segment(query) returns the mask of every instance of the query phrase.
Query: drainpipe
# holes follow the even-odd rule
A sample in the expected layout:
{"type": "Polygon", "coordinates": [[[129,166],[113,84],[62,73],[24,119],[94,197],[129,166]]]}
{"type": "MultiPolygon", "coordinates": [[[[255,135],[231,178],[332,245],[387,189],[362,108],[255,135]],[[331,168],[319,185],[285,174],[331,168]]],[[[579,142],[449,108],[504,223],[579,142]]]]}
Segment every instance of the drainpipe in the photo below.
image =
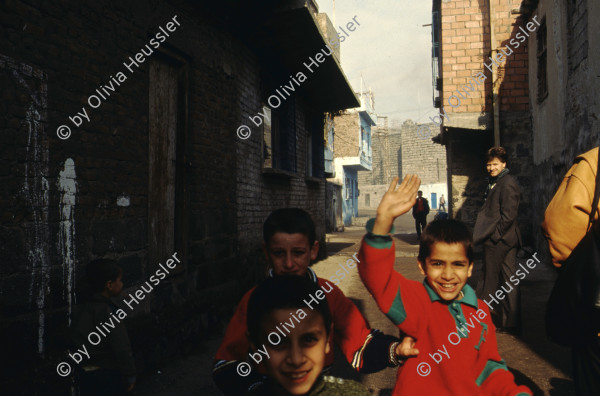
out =
{"type": "MultiPolygon", "coordinates": [[[[493,122],[494,143],[495,147],[500,145],[500,129],[499,125],[500,113],[500,97],[499,93],[500,87],[500,82],[498,76],[498,66],[492,61],[492,100],[493,122]]],[[[495,8],[492,7],[492,0],[487,0],[489,20],[490,36],[490,56],[494,59],[497,52],[496,46],[494,17],[491,15],[495,14],[495,8]]]]}

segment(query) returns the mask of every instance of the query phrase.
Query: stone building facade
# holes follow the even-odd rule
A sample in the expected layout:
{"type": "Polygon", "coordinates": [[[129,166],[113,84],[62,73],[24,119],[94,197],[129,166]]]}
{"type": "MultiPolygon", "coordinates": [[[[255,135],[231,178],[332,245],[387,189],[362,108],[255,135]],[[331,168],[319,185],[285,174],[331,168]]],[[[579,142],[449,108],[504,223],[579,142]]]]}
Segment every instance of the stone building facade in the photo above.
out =
{"type": "MultiPolygon", "coordinates": [[[[538,16],[543,28],[529,39],[529,80],[532,122],[533,156],[532,170],[537,176],[533,181],[534,194],[532,198],[532,220],[535,226],[542,222],[545,208],[553,196],[564,175],[577,155],[600,145],[600,78],[600,27],[597,22],[600,17],[600,6],[592,0],[574,0],[563,2],[554,2],[547,0],[533,2],[531,14],[538,16]]],[[[537,243],[543,244],[543,237],[539,231],[535,235],[537,243]]]]}
{"type": "Polygon", "coordinates": [[[432,141],[431,136],[438,131],[438,127],[435,123],[423,124],[417,124],[410,120],[405,121],[401,124],[393,123],[389,125],[386,118],[382,117],[382,121],[374,128],[373,137],[373,170],[359,173],[359,188],[361,193],[359,197],[359,209],[375,209],[394,176],[403,177],[408,174],[417,174],[421,179],[421,189],[434,210],[438,207],[437,203],[442,193],[447,200],[448,194],[446,180],[447,170],[446,151],[444,147],[432,141]]]}
{"type": "Polygon", "coordinates": [[[174,251],[182,262],[128,314],[127,323],[139,371],[151,370],[176,352],[199,346],[206,335],[221,329],[241,295],[265,270],[260,249],[263,221],[273,209],[288,206],[303,207],[316,221],[318,238],[324,246],[326,189],[323,165],[324,114],[360,105],[334,56],[324,56],[323,64],[316,61],[311,75],[303,64],[331,43],[319,29],[317,9],[313,2],[265,2],[249,5],[241,1],[223,3],[152,0],[125,2],[5,2],[0,5],[0,171],[3,187],[0,193],[0,342],[4,357],[0,385],[6,394],[36,394],[49,387],[65,394],[70,383],[56,374],[57,363],[68,360],[66,335],[77,303],[81,300],[86,264],[95,258],[113,258],[122,266],[126,295],[137,290],[174,251]],[[307,75],[294,94],[281,100],[267,124],[260,115],[278,87],[302,70],[307,75]]]}
{"type": "Polygon", "coordinates": [[[359,216],[358,205],[360,197],[358,182],[358,173],[372,170],[372,126],[376,125],[376,117],[374,113],[374,97],[372,92],[360,92],[360,99],[361,107],[348,110],[334,116],[335,145],[334,156],[335,175],[329,179],[329,183],[336,184],[341,187],[342,217],[344,226],[352,225],[352,218],[359,216]]]}

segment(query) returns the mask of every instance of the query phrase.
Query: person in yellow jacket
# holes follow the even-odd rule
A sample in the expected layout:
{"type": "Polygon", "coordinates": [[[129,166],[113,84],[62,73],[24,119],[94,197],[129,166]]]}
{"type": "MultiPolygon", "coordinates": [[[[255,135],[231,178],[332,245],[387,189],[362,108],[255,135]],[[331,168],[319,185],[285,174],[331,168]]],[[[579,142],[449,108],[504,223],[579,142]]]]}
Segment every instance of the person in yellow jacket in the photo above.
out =
{"type": "MultiPolygon", "coordinates": [[[[566,174],[556,193],[547,208],[542,228],[545,236],[548,241],[553,264],[559,268],[587,233],[590,213],[595,190],[595,180],[598,167],[598,147],[576,157],[574,164],[566,174]]],[[[578,395],[600,395],[600,338],[596,338],[593,343],[582,347],[573,348],[573,365],[575,386],[578,395]]],[[[598,213],[596,213],[594,222],[598,222],[598,213]]]]}

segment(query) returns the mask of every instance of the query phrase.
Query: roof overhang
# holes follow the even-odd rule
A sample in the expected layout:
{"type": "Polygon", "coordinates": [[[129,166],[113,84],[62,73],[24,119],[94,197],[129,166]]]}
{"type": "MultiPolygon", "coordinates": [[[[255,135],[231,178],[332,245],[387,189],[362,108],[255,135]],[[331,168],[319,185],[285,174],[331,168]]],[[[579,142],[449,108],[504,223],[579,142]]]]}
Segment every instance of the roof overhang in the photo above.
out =
{"type": "Polygon", "coordinates": [[[374,120],[372,116],[369,112],[365,111],[359,111],[359,114],[372,126],[376,126],[376,122],[374,120]]]}
{"type": "Polygon", "coordinates": [[[318,27],[316,19],[306,6],[294,9],[277,11],[264,21],[262,32],[257,38],[256,46],[263,53],[272,53],[266,59],[275,57],[288,71],[287,75],[273,76],[275,78],[279,77],[282,85],[291,81],[291,76],[295,78],[300,71],[306,76],[306,80],[301,83],[299,89],[319,110],[332,112],[345,109],[359,107],[360,103],[345,75],[340,64],[333,55],[325,56],[322,64],[317,62],[315,55],[321,52],[329,53],[328,43],[318,27]],[[312,64],[311,57],[318,66],[312,64]],[[310,66],[311,72],[305,64],[310,66]]]}

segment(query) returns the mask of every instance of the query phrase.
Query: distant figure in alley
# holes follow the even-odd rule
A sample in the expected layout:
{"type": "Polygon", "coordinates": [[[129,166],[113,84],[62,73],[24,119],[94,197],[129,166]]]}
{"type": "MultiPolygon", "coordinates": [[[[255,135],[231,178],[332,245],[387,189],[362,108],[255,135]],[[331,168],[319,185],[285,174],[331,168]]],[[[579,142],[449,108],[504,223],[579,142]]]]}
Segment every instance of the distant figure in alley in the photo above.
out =
{"type": "Polygon", "coordinates": [[[415,220],[415,224],[417,233],[417,236],[420,240],[421,232],[425,227],[427,223],[427,216],[430,210],[429,204],[427,199],[422,197],[423,193],[419,190],[417,194],[418,196],[412,210],[412,214],[415,220]]]}

